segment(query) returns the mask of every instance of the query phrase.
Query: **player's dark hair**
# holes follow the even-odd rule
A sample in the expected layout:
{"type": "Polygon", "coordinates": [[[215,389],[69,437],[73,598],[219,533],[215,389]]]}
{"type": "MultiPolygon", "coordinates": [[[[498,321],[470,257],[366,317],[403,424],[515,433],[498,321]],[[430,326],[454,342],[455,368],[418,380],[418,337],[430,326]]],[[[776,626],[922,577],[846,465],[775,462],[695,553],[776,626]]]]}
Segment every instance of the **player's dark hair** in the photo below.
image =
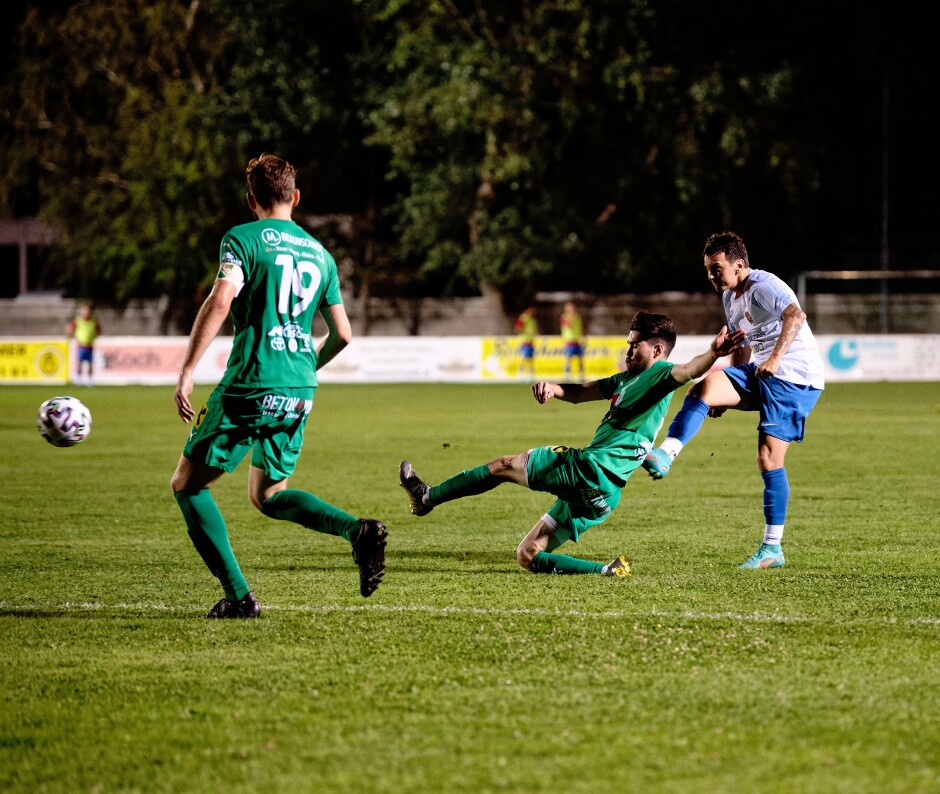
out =
{"type": "Polygon", "coordinates": [[[662,343],[665,349],[665,357],[668,357],[674,348],[677,336],[673,322],[668,316],[639,310],[634,316],[630,325],[630,330],[638,333],[643,340],[662,343]]]}
{"type": "Polygon", "coordinates": [[[733,231],[724,231],[710,235],[705,242],[703,249],[703,256],[710,257],[723,253],[730,262],[741,258],[745,264],[749,269],[748,253],[743,239],[733,231]]]}
{"type": "Polygon", "coordinates": [[[265,209],[269,209],[276,204],[292,202],[296,183],[296,170],[290,163],[272,154],[264,153],[260,157],[254,158],[249,162],[246,171],[248,190],[260,206],[265,209]]]}

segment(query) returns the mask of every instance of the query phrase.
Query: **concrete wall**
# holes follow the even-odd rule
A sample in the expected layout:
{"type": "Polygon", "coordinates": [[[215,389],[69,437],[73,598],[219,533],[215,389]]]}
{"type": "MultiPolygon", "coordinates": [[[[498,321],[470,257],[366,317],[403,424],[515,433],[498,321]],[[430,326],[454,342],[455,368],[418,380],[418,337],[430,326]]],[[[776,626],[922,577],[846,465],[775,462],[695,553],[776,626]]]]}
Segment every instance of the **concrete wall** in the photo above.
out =
{"type": "Polygon", "coordinates": [[[940,294],[898,294],[888,295],[886,305],[880,295],[856,295],[808,294],[803,309],[809,317],[814,333],[839,334],[875,334],[885,332],[893,334],[919,334],[940,332],[940,294]],[[887,327],[882,327],[882,314],[887,327]]]}
{"type": "MultiPolygon", "coordinates": [[[[355,334],[373,336],[485,336],[511,333],[512,318],[503,315],[497,302],[485,297],[447,300],[370,300],[367,308],[354,299],[346,301],[355,334]]],[[[625,295],[575,300],[583,314],[588,335],[625,335],[632,316],[639,308],[664,313],[674,318],[679,335],[712,335],[724,321],[718,294],[692,294],[671,292],[647,295],[625,295]]],[[[854,295],[810,294],[805,307],[815,334],[876,333],[881,332],[882,301],[879,295],[854,295]]],[[[78,309],[78,302],[50,295],[34,295],[0,302],[0,336],[60,336],[78,309]]],[[[886,309],[889,333],[940,334],[940,294],[891,295],[886,309]]],[[[165,302],[136,303],[122,311],[99,307],[98,315],[106,335],[138,336],[159,335],[165,302]]],[[[543,297],[537,305],[542,334],[558,334],[558,320],[565,297],[543,297]]]]}

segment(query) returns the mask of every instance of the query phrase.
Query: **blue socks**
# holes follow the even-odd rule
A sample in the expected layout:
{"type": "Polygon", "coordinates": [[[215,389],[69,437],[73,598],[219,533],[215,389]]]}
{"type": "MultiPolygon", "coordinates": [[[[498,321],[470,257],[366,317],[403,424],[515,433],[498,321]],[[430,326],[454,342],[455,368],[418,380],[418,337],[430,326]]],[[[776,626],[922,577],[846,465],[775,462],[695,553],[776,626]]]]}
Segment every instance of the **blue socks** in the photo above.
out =
{"type": "Polygon", "coordinates": [[[692,396],[686,396],[682,406],[670,425],[668,432],[668,437],[677,439],[684,445],[694,437],[700,429],[708,413],[709,407],[704,401],[692,396]]]}
{"type": "Polygon", "coordinates": [[[785,521],[790,492],[787,475],[785,467],[778,469],[761,473],[764,484],[763,502],[765,521],[768,526],[783,526],[785,521]]]}

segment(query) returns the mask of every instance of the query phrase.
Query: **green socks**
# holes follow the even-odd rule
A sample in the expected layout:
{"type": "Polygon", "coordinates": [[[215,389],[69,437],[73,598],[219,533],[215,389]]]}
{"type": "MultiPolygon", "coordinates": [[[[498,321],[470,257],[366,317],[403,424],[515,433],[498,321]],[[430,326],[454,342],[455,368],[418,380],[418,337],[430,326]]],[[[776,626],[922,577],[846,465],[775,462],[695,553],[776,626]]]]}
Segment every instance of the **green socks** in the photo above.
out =
{"type": "Polygon", "coordinates": [[[231,548],[225,522],[209,490],[202,489],[197,491],[179,491],[174,494],[182,512],[191,539],[195,547],[212,574],[217,577],[221,584],[227,599],[237,602],[248,593],[250,589],[242,573],[231,548]]]}
{"type": "Polygon", "coordinates": [[[531,567],[532,572],[537,573],[572,574],[602,574],[605,566],[603,563],[598,563],[576,558],[570,556],[543,552],[538,552],[533,559],[531,567]]]}
{"type": "Polygon", "coordinates": [[[352,544],[360,529],[360,520],[305,491],[294,489],[285,489],[274,494],[261,505],[261,512],[266,516],[273,519],[290,521],[319,532],[342,537],[352,544]]]}
{"type": "Polygon", "coordinates": [[[468,496],[479,495],[494,488],[500,483],[490,472],[487,465],[482,465],[472,469],[465,470],[430,488],[428,494],[428,499],[432,505],[468,496]]]}
{"type": "MultiPolygon", "coordinates": [[[[237,602],[251,591],[231,549],[225,521],[208,488],[195,491],[179,491],[174,494],[181,510],[193,544],[212,574],[219,579],[227,599],[237,602]]],[[[298,490],[285,490],[275,494],[262,505],[262,513],[271,518],[292,521],[314,530],[343,537],[351,544],[358,535],[360,524],[358,519],[306,492],[298,490]]]]}

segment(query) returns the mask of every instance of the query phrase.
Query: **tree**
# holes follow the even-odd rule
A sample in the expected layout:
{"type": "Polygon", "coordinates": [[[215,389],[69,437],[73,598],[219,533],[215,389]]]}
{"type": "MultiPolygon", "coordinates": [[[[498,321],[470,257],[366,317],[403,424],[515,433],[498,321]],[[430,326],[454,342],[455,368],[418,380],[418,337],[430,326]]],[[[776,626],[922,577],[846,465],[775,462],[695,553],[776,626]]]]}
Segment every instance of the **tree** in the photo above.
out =
{"type": "Polygon", "coordinates": [[[170,297],[167,326],[191,320],[198,287],[205,279],[206,256],[214,248],[226,207],[218,199],[220,184],[231,177],[234,153],[223,130],[206,123],[210,113],[209,98],[216,89],[217,70],[228,46],[200,3],[163,2],[154,4],[138,0],[117,0],[111,3],[77,2],[49,16],[30,8],[20,31],[21,57],[14,77],[17,103],[12,117],[16,143],[10,167],[15,172],[34,172],[41,218],[60,229],[62,246],[57,255],[63,284],[82,295],[121,305],[134,298],[170,297]]]}
{"type": "Polygon", "coordinates": [[[793,72],[780,61],[752,74],[743,55],[728,57],[728,49],[692,47],[696,31],[674,21],[682,18],[643,0],[564,0],[458,3],[451,0],[364,0],[369,16],[396,31],[389,67],[397,77],[381,96],[369,96],[370,143],[390,151],[390,177],[407,183],[396,208],[402,255],[426,276],[447,272],[502,292],[509,312],[539,289],[558,288],[617,291],[701,286],[696,251],[707,231],[700,218],[712,216],[726,223],[734,207],[749,206],[733,199],[741,180],[764,181],[779,192],[767,201],[775,208],[813,186],[789,140],[774,137],[774,127],[790,96],[793,72]]]}
{"type": "MultiPolygon", "coordinates": [[[[760,10],[720,0],[706,6],[682,0],[523,0],[510,4],[488,0],[270,0],[262,14],[246,0],[118,0],[108,4],[59,1],[60,11],[27,13],[12,78],[4,83],[0,135],[10,149],[0,193],[0,208],[33,205],[64,229],[63,276],[80,291],[120,303],[138,297],[170,295],[167,325],[187,329],[200,289],[215,275],[211,259],[224,228],[247,218],[241,170],[248,157],[275,150],[300,167],[303,215],[340,218],[346,233],[326,241],[348,268],[343,279],[358,295],[453,295],[475,290],[501,295],[508,314],[542,288],[610,292],[703,288],[698,250],[707,233],[732,225],[760,252],[760,261],[785,274],[794,245],[808,248],[829,232],[819,221],[838,118],[824,136],[814,125],[820,102],[834,87],[811,73],[833,30],[805,33],[781,3],[778,24],[765,25],[760,10]]],[[[839,80],[849,82],[854,66],[839,54],[839,80]]]]}

